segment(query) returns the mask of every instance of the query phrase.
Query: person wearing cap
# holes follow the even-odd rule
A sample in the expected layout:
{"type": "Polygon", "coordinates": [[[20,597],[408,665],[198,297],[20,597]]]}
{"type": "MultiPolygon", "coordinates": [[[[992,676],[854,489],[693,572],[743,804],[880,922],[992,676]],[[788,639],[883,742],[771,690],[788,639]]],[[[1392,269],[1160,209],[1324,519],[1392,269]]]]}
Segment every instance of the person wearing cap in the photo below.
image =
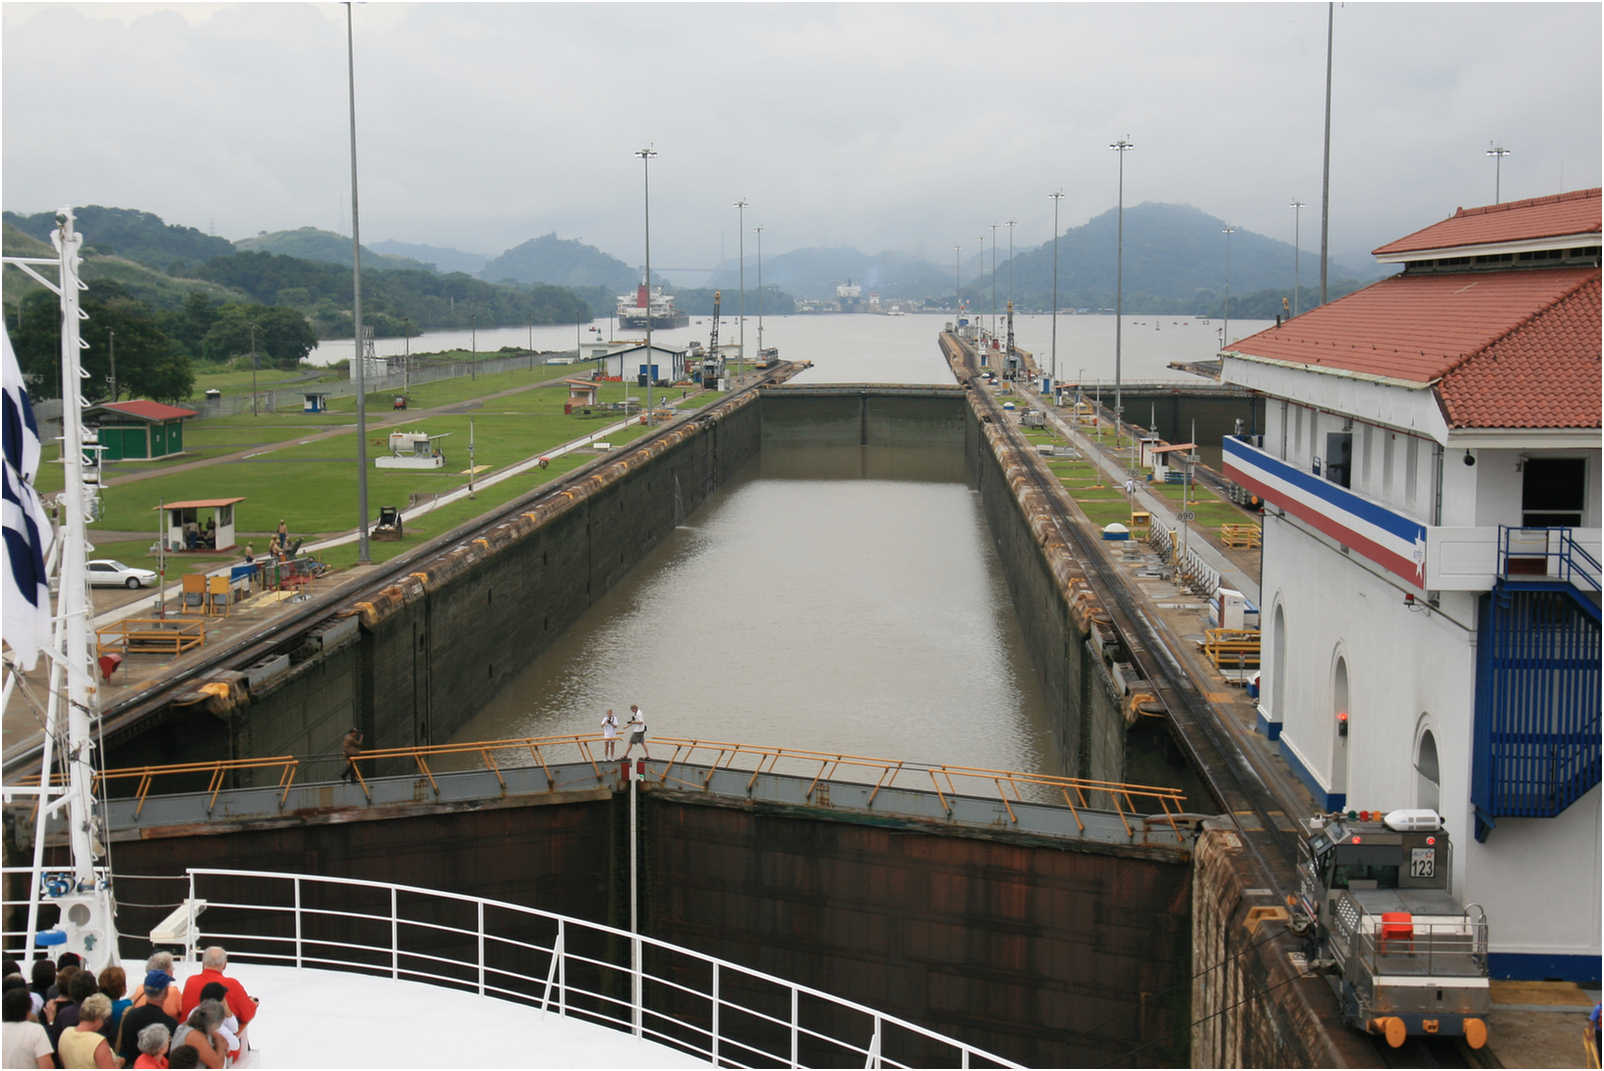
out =
{"type": "MultiPolygon", "coordinates": [[[[167,951],[155,951],[147,960],[147,972],[160,972],[168,976],[168,986],[163,992],[159,1002],[167,1015],[176,1020],[180,1015],[181,991],[173,982],[176,975],[172,953],[167,951]]],[[[145,1003],[150,999],[143,989],[133,997],[132,1005],[137,1007],[145,1003]]]]}
{"type": "Polygon", "coordinates": [[[138,1037],[144,1028],[155,1023],[163,1024],[171,1032],[177,1029],[177,1019],[164,1011],[163,1000],[174,980],[166,970],[152,969],[147,971],[138,1000],[143,996],[143,1003],[138,1003],[123,1014],[114,1048],[118,1055],[124,1058],[124,1066],[130,1066],[139,1058],[138,1037]]]}
{"type": "Polygon", "coordinates": [[[346,761],[346,766],[342,779],[348,782],[355,782],[357,778],[354,759],[362,753],[363,734],[357,727],[352,727],[342,739],[341,749],[346,761]]]}

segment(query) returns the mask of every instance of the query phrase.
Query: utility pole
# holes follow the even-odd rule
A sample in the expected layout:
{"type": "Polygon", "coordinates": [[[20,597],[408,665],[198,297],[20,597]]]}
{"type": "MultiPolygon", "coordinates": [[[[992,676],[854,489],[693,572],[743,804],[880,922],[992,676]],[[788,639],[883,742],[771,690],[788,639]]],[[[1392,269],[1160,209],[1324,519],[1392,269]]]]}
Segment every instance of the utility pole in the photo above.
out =
{"type": "MultiPolygon", "coordinates": [[[[258,416],[258,390],[257,379],[258,363],[254,338],[256,325],[253,320],[249,325],[250,335],[250,352],[252,363],[252,383],[253,393],[252,402],[253,416],[258,416]]],[[[362,358],[361,347],[357,346],[359,363],[362,358]]]]}
{"type": "MultiPolygon", "coordinates": [[[[647,293],[646,338],[647,398],[646,417],[649,427],[653,418],[652,400],[653,372],[652,324],[650,304],[651,288],[650,263],[649,190],[649,160],[658,154],[650,145],[634,154],[643,159],[645,261],[645,269],[647,293]]],[[[621,359],[621,379],[622,377],[622,357],[621,359]]]]}
{"type": "Polygon", "coordinates": [[[369,543],[365,421],[365,375],[361,349],[362,331],[357,166],[354,102],[354,34],[351,2],[347,2],[349,119],[351,154],[351,184],[353,260],[353,338],[357,356],[357,449],[359,525],[358,564],[369,564],[371,560],[369,543]]]}
{"type": "Polygon", "coordinates": [[[1334,2],[1328,2],[1328,39],[1325,102],[1322,199],[1321,242],[1320,301],[1323,306],[1327,300],[1328,261],[1329,247],[1329,211],[1331,123],[1332,68],[1334,33],[1334,2]]]}
{"type": "Polygon", "coordinates": [[[1228,328],[1229,324],[1230,268],[1230,235],[1238,228],[1228,224],[1221,230],[1225,237],[1225,289],[1224,320],[1222,338],[1222,347],[1229,342],[1228,328]]]}
{"type": "Polygon", "coordinates": [[[961,247],[955,243],[954,249],[955,253],[955,295],[954,318],[954,330],[959,326],[957,322],[961,314],[961,247]]]}
{"type": "Polygon", "coordinates": [[[1053,280],[1051,342],[1051,376],[1053,389],[1056,395],[1058,384],[1056,365],[1056,327],[1058,308],[1058,264],[1059,214],[1060,201],[1064,195],[1060,189],[1050,195],[1053,201],[1053,280]]]}
{"type": "Polygon", "coordinates": [[[1295,244],[1294,277],[1295,281],[1293,301],[1293,316],[1296,317],[1299,313],[1299,289],[1300,231],[1301,209],[1306,204],[1294,198],[1289,206],[1293,208],[1295,213],[1295,244]]]}
{"type": "Polygon", "coordinates": [[[1008,295],[1008,305],[1012,307],[1016,297],[1015,287],[1014,246],[1014,229],[1017,223],[1017,219],[1011,218],[1006,221],[1009,231],[1009,255],[1010,281],[1008,295]]]}
{"type": "Polygon", "coordinates": [[[404,321],[404,346],[403,369],[403,395],[408,394],[410,387],[410,343],[411,325],[409,319],[404,321]]]}
{"type": "Polygon", "coordinates": [[[1116,450],[1118,450],[1122,409],[1121,355],[1122,329],[1123,243],[1123,155],[1135,146],[1127,135],[1108,146],[1116,152],[1119,160],[1117,249],[1116,260],[1116,338],[1115,361],[1115,428],[1116,450]]]}
{"type": "Polygon", "coordinates": [[[744,197],[733,203],[738,209],[739,266],[740,292],[738,311],[739,324],[738,377],[744,369],[744,209],[749,203],[744,197]]]}
{"type": "Polygon", "coordinates": [[[759,322],[758,331],[759,357],[762,358],[763,344],[763,294],[762,269],[761,236],[763,229],[763,225],[758,225],[755,229],[757,237],[758,281],[758,316],[759,322]]]}
{"type": "Polygon", "coordinates": [[[1495,204],[1501,203],[1501,164],[1502,158],[1510,154],[1509,150],[1501,146],[1497,146],[1490,142],[1490,147],[1484,155],[1495,158],[1495,204]]]}
{"type": "Polygon", "coordinates": [[[476,382],[477,362],[476,330],[477,326],[477,308],[475,304],[471,313],[471,355],[470,360],[471,380],[476,382]]]}
{"type": "Polygon", "coordinates": [[[474,478],[476,468],[475,457],[475,445],[474,420],[470,416],[469,458],[470,462],[468,474],[468,496],[471,500],[475,497],[474,478]]]}
{"type": "MultiPolygon", "coordinates": [[[[109,329],[109,361],[110,365],[109,374],[111,401],[116,402],[118,395],[115,362],[115,329],[109,329]]],[[[253,391],[254,389],[254,364],[253,366],[253,391]]]]}
{"type": "Polygon", "coordinates": [[[990,313],[992,337],[994,341],[997,333],[996,315],[996,232],[1000,224],[994,223],[990,225],[992,232],[992,262],[991,267],[992,283],[991,306],[990,313]]]}

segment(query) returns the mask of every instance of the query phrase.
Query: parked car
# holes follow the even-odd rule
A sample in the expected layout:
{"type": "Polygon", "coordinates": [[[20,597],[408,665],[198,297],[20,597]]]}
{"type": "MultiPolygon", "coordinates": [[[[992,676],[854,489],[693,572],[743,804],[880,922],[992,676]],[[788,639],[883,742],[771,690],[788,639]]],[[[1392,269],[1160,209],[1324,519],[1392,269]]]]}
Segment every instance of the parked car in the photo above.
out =
{"type": "Polygon", "coordinates": [[[102,559],[87,561],[87,573],[89,585],[99,587],[126,587],[130,589],[138,589],[146,585],[156,583],[158,577],[156,572],[146,569],[132,567],[112,559],[102,559]]]}

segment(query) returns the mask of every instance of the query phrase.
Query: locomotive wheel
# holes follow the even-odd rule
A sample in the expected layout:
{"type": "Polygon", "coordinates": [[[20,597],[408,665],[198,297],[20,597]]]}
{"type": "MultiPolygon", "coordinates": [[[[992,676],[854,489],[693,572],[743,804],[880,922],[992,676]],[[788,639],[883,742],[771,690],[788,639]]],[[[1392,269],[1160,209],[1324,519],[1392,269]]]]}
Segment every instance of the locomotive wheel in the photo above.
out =
{"type": "Polygon", "coordinates": [[[1481,1050],[1487,1039],[1487,1028],[1484,1020],[1474,1017],[1468,1017],[1463,1022],[1463,1034],[1465,1042],[1474,1050],[1481,1050]]]}
{"type": "Polygon", "coordinates": [[[1374,1019],[1371,1023],[1371,1031],[1383,1034],[1389,1046],[1395,1049],[1401,1047],[1407,1039],[1407,1029],[1402,1019],[1394,1016],[1387,1016],[1374,1019]]]}

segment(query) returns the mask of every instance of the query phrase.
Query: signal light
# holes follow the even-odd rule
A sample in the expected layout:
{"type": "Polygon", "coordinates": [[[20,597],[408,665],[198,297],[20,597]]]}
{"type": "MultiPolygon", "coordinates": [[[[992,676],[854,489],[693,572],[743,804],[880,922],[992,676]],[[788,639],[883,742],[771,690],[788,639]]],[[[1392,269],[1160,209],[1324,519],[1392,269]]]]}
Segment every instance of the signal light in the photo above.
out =
{"type": "Polygon", "coordinates": [[[1435,836],[1429,836],[1425,839],[1428,846],[1435,846],[1435,836]]]}
{"type": "Polygon", "coordinates": [[[1338,724],[1338,733],[1340,737],[1346,737],[1348,734],[1348,726],[1349,716],[1346,711],[1339,711],[1336,716],[1338,724]]]}
{"type": "Polygon", "coordinates": [[[1355,834],[1351,839],[1351,843],[1356,844],[1361,844],[1361,836],[1355,834]]]}

